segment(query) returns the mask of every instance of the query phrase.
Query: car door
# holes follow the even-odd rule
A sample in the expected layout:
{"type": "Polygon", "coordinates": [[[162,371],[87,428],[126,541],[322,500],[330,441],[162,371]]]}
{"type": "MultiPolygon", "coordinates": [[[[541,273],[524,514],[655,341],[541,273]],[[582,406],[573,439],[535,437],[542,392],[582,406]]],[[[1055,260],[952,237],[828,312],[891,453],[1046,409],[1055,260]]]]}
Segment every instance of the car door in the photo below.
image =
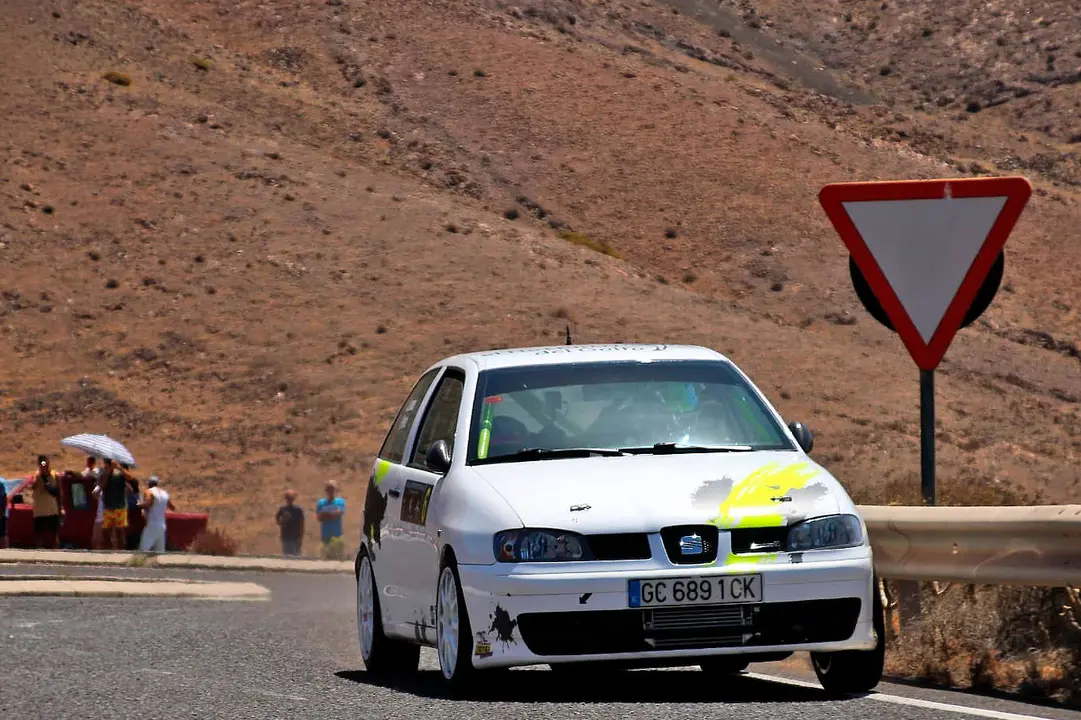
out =
{"type": "Polygon", "coordinates": [[[464,392],[466,375],[460,368],[448,367],[441,377],[422,414],[418,430],[412,440],[408,459],[402,473],[404,481],[400,511],[398,518],[401,555],[405,564],[402,581],[407,599],[405,605],[408,609],[415,639],[420,642],[434,643],[435,597],[438,574],[439,552],[434,520],[429,514],[433,493],[437,491],[442,475],[428,467],[426,460],[428,451],[436,441],[445,440],[453,456],[455,445],[455,435],[464,392]]]}
{"type": "Polygon", "coordinates": [[[64,488],[65,517],[60,535],[61,546],[85,549],[90,547],[96,511],[96,502],[91,495],[92,481],[87,479],[76,473],[65,473],[61,478],[64,488]]]}
{"type": "Polygon", "coordinates": [[[401,497],[405,482],[403,474],[407,445],[417,424],[416,420],[432,387],[442,368],[433,368],[426,372],[416,383],[397,414],[378,453],[366,491],[362,522],[362,538],[368,549],[380,598],[381,614],[385,631],[398,635],[409,629],[398,629],[411,617],[404,606],[405,594],[402,589],[404,565],[397,523],[390,521],[400,514],[401,497]]]}

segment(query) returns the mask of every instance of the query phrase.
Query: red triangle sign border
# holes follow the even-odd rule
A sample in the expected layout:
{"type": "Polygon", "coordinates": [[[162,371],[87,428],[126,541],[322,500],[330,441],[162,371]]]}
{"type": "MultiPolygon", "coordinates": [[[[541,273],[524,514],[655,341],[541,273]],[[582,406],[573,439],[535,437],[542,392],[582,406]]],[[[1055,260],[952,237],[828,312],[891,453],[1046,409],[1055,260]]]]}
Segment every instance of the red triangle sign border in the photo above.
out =
{"type": "Polygon", "coordinates": [[[833,183],[821,188],[819,202],[920,370],[932,370],[937,367],[961,325],[967,312],[1031,196],[1032,186],[1025,177],[970,178],[833,183]],[[1002,197],[1006,199],[988,234],[930,340],[925,342],[845,208],[844,203],[860,202],[979,198],[1002,197]]]}

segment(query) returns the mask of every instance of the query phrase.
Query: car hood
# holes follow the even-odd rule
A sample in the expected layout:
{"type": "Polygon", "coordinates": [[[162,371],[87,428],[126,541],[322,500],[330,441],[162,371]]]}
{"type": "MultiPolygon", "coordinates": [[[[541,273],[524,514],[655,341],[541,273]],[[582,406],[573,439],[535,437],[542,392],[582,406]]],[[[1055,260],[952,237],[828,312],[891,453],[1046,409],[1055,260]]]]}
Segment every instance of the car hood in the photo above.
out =
{"type": "Polygon", "coordinates": [[[559,459],[475,466],[471,468],[510,504],[526,526],[565,529],[584,533],[655,532],[666,525],[712,523],[724,528],[784,526],[811,517],[855,510],[841,485],[826,470],[805,455],[792,452],[752,452],[559,459]]]}

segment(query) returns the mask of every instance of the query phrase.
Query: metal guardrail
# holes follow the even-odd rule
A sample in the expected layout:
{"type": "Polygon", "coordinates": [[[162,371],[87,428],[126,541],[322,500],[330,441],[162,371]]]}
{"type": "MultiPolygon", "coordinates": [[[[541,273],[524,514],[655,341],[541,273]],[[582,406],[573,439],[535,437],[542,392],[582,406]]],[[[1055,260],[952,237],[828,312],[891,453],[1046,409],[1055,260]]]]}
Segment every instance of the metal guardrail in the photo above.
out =
{"type": "Polygon", "coordinates": [[[1027,507],[859,506],[870,536],[876,569],[881,578],[901,580],[1056,587],[1081,585],[1081,504],[1027,507]]]}

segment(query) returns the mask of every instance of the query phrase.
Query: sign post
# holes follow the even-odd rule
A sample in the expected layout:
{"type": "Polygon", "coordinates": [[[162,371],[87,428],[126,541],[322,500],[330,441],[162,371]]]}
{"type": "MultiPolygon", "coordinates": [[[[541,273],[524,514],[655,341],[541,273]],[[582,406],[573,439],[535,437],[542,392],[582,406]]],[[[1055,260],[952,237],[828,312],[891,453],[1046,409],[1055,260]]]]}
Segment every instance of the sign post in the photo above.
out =
{"type": "Polygon", "coordinates": [[[935,421],[934,398],[934,371],[920,369],[920,427],[921,449],[921,495],[924,505],[934,505],[936,500],[935,465],[935,421]]]}
{"type": "MultiPolygon", "coordinates": [[[[920,371],[921,494],[924,505],[936,504],[934,372],[958,330],[973,323],[989,307],[1000,286],[1004,269],[1004,245],[1033,191],[1028,180],[1022,177],[1003,177],[837,183],[825,186],[819,193],[819,201],[849,252],[849,272],[858,298],[875,320],[898,334],[920,371]]],[[[918,585],[914,594],[918,613],[918,585]]]]}

